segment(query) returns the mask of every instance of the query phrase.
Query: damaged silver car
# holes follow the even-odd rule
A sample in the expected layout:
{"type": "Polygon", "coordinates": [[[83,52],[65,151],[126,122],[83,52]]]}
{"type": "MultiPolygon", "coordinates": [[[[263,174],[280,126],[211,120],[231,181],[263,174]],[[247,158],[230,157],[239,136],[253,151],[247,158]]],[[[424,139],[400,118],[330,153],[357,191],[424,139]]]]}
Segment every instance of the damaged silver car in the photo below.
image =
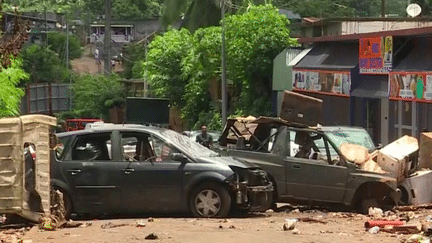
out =
{"type": "Polygon", "coordinates": [[[61,144],[52,163],[52,185],[63,193],[66,211],[69,216],[72,212],[80,214],[121,213],[176,212],[189,212],[198,217],[226,217],[232,209],[245,209],[251,211],[264,211],[269,208],[272,198],[273,186],[265,171],[256,166],[231,157],[224,157],[192,141],[187,137],[171,130],[139,125],[125,125],[101,124],[84,130],[57,134],[61,144]]]}

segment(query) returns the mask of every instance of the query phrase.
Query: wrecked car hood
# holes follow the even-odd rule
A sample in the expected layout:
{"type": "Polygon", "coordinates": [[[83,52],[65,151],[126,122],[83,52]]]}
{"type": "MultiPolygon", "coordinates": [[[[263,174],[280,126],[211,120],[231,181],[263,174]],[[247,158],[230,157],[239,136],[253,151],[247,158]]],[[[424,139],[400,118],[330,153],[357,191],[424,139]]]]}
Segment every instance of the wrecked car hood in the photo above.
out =
{"type": "Polygon", "coordinates": [[[250,163],[246,161],[242,160],[229,156],[213,156],[209,157],[203,157],[197,158],[200,162],[218,164],[218,165],[235,166],[241,168],[249,169],[250,168],[258,168],[257,166],[250,163]]]}

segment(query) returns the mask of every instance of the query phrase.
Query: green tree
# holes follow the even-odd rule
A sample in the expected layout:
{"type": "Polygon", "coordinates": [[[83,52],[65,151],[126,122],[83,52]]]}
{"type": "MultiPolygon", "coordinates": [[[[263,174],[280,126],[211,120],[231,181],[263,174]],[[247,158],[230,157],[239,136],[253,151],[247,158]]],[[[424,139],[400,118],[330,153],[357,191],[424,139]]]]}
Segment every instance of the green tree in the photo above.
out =
{"type": "Polygon", "coordinates": [[[46,46],[42,46],[34,44],[26,47],[21,52],[20,56],[23,60],[23,68],[26,72],[30,74],[29,82],[44,82],[63,81],[69,78],[69,72],[63,64],[62,66],[58,54],[46,46]]]}
{"type": "Polygon", "coordinates": [[[183,103],[182,97],[184,93],[184,89],[188,80],[182,74],[182,59],[186,56],[188,51],[192,48],[191,42],[192,36],[189,31],[185,29],[179,30],[171,30],[166,32],[162,35],[155,38],[149,46],[149,50],[146,63],[141,68],[141,73],[144,78],[147,79],[155,95],[161,97],[165,97],[170,98],[172,104],[182,107],[183,103]]]}
{"type": "Polygon", "coordinates": [[[295,40],[290,38],[288,28],[289,20],[283,15],[279,14],[278,10],[272,5],[263,5],[259,6],[252,6],[243,14],[231,15],[225,18],[226,24],[227,56],[228,56],[227,67],[229,73],[228,77],[233,81],[233,91],[232,95],[234,100],[236,109],[238,114],[259,115],[269,114],[271,106],[270,105],[273,63],[273,59],[284,49],[291,46],[296,45],[295,40]]]}
{"type": "Polygon", "coordinates": [[[119,77],[115,75],[112,75],[108,78],[104,76],[83,75],[83,76],[78,77],[72,88],[74,96],[74,108],[72,113],[77,117],[87,117],[109,119],[109,109],[114,107],[123,105],[125,99],[124,94],[124,89],[119,77]]]}
{"type": "Polygon", "coordinates": [[[0,117],[19,115],[20,111],[20,105],[21,99],[24,95],[24,91],[17,87],[21,80],[28,78],[28,74],[24,72],[21,66],[22,64],[21,60],[12,58],[11,62],[11,66],[7,68],[0,66],[1,71],[0,72],[0,117]]]}
{"type": "MultiPolygon", "coordinates": [[[[149,47],[148,61],[146,65],[148,77],[152,88],[157,96],[169,98],[182,109],[182,116],[193,126],[198,122],[212,123],[215,127],[220,125],[220,106],[209,93],[209,86],[210,82],[220,83],[221,63],[220,59],[221,27],[208,27],[197,30],[192,37],[186,29],[168,31],[162,36],[157,37],[149,47]]],[[[270,5],[252,6],[242,14],[234,14],[226,17],[227,67],[228,79],[230,84],[231,111],[238,114],[263,115],[270,113],[271,81],[274,57],[285,48],[295,44],[294,40],[290,38],[287,26],[289,22],[286,16],[280,15],[275,7],[270,5]]]]}
{"type": "Polygon", "coordinates": [[[208,125],[209,129],[222,129],[221,124],[217,122],[220,118],[220,106],[213,101],[209,91],[209,82],[220,83],[220,75],[221,57],[220,53],[221,47],[221,27],[209,27],[199,29],[195,32],[192,41],[192,47],[182,61],[182,72],[183,77],[188,79],[183,97],[185,101],[185,105],[182,109],[182,115],[194,128],[198,128],[200,123],[204,123],[208,125]]]}
{"type": "MultiPolygon", "coordinates": [[[[61,57],[62,61],[65,60],[66,56],[65,54],[67,38],[66,33],[62,32],[52,32],[48,33],[48,43],[49,49],[53,50],[54,51],[61,57]]],[[[83,52],[79,39],[75,36],[73,35],[69,35],[69,44],[68,42],[69,58],[70,60],[75,59],[81,57],[81,56],[83,52]]]]}
{"type": "MultiPolygon", "coordinates": [[[[160,16],[162,7],[162,0],[112,0],[111,5],[111,13],[114,19],[124,20],[137,19],[149,18],[157,16],[160,16]]],[[[104,0],[85,0],[83,9],[92,13],[97,19],[101,19],[105,13],[104,0]]]]}

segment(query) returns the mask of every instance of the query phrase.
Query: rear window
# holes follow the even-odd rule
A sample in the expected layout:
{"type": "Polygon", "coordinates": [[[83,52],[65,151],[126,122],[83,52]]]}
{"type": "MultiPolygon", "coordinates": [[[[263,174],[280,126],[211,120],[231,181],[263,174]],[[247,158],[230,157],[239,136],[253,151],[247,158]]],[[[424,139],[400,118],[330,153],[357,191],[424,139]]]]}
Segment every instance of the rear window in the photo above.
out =
{"type": "Polygon", "coordinates": [[[55,152],[56,157],[58,160],[62,160],[64,156],[65,152],[65,147],[69,141],[70,139],[69,135],[68,137],[62,137],[58,139],[57,138],[57,143],[54,147],[53,149],[55,152]]]}

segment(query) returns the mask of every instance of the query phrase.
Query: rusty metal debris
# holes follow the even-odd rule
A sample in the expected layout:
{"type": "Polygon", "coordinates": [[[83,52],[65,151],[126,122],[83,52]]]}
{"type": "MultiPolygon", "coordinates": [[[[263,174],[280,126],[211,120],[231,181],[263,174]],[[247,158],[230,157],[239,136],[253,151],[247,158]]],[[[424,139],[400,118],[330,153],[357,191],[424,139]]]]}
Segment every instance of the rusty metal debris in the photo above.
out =
{"type": "Polygon", "coordinates": [[[297,218],[298,221],[303,222],[309,222],[316,223],[327,224],[327,222],[322,220],[309,217],[305,217],[301,218],[297,218]]]}
{"type": "Polygon", "coordinates": [[[111,222],[109,222],[106,224],[101,225],[101,228],[104,229],[116,228],[119,227],[127,226],[130,225],[126,223],[114,224],[111,222]]]}

